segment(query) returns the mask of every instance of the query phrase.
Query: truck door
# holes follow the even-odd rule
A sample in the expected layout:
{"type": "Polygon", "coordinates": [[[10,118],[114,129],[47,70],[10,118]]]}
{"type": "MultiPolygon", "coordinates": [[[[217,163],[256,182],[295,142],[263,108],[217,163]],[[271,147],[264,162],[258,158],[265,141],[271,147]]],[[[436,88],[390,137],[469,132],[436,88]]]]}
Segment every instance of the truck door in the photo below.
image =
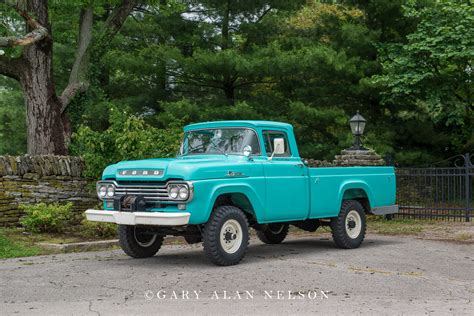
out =
{"type": "Polygon", "coordinates": [[[309,186],[307,173],[307,169],[304,165],[299,157],[293,157],[289,146],[287,133],[283,131],[263,130],[264,147],[269,158],[274,150],[273,146],[275,138],[284,138],[284,153],[277,155],[276,153],[272,159],[263,162],[266,187],[266,198],[265,221],[269,222],[274,221],[297,220],[306,219],[309,211],[309,186]]]}

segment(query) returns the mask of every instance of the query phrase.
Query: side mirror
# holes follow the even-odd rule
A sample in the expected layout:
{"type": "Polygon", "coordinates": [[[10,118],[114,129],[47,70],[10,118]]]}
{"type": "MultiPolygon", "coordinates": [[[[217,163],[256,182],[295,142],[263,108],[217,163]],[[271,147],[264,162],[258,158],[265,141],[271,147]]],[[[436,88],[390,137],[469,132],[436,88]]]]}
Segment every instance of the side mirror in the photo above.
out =
{"type": "Polygon", "coordinates": [[[252,151],[252,147],[250,145],[246,145],[243,149],[243,154],[245,157],[249,157],[251,155],[252,151]]]}
{"type": "Polygon", "coordinates": [[[270,156],[268,160],[272,160],[275,154],[280,155],[285,153],[285,143],[283,138],[275,138],[274,141],[273,151],[271,156],[270,156]]]}
{"type": "Polygon", "coordinates": [[[272,154],[278,154],[276,155],[284,154],[285,152],[285,150],[284,145],[285,147],[284,139],[282,138],[275,138],[274,141],[274,153],[272,154]]]}

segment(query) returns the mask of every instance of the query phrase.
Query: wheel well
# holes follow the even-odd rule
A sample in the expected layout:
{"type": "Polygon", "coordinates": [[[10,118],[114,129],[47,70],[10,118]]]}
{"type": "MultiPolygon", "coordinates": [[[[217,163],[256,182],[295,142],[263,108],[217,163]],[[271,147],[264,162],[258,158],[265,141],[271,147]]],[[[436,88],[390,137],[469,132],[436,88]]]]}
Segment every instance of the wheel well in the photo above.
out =
{"type": "Polygon", "coordinates": [[[232,205],[237,207],[244,211],[250,223],[256,222],[255,213],[254,209],[250,201],[246,195],[242,193],[225,193],[227,194],[222,194],[216,198],[213,208],[214,209],[219,206],[226,205],[232,205]]]}
{"type": "Polygon", "coordinates": [[[364,208],[366,213],[369,213],[371,209],[370,204],[370,202],[367,194],[364,189],[355,188],[353,189],[349,189],[345,191],[343,197],[342,202],[345,200],[355,200],[362,204],[364,208]]]}

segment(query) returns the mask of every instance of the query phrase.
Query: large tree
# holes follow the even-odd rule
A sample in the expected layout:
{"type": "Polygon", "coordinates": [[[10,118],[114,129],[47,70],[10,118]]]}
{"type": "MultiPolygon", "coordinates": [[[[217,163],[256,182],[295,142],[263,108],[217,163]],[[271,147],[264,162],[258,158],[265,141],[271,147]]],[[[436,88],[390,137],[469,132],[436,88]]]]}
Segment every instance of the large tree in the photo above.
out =
{"type": "Polygon", "coordinates": [[[59,95],[55,83],[53,69],[53,47],[54,42],[48,8],[48,0],[30,0],[28,1],[1,1],[3,16],[9,19],[5,22],[12,29],[1,32],[6,36],[0,37],[0,47],[4,47],[5,51],[0,51],[0,74],[4,75],[19,81],[23,91],[27,115],[27,150],[29,154],[67,154],[68,143],[71,132],[70,124],[66,112],[67,107],[77,94],[86,90],[88,86],[89,64],[90,58],[99,58],[107,50],[108,44],[119,30],[134,7],[138,6],[139,0],[126,0],[101,2],[103,21],[97,31],[93,33],[94,19],[94,1],[87,1],[81,2],[80,14],[76,17],[79,21],[79,31],[74,61],[70,71],[68,83],[59,95]],[[24,31],[24,35],[18,35],[18,31],[24,31]],[[9,36],[8,31],[15,34],[9,36]],[[24,23],[20,23],[20,16],[24,23]]]}
{"type": "Polygon", "coordinates": [[[403,106],[416,113],[427,113],[440,130],[450,134],[450,144],[444,144],[444,147],[452,146],[453,153],[474,150],[474,133],[472,127],[474,120],[474,96],[473,71],[474,49],[474,7],[471,1],[457,0],[445,0],[437,2],[432,6],[419,9],[411,6],[405,8],[406,16],[417,18],[419,22],[414,31],[406,36],[406,42],[381,45],[379,52],[379,59],[383,67],[383,73],[373,77],[373,83],[382,90],[382,103],[399,107],[403,106]]]}

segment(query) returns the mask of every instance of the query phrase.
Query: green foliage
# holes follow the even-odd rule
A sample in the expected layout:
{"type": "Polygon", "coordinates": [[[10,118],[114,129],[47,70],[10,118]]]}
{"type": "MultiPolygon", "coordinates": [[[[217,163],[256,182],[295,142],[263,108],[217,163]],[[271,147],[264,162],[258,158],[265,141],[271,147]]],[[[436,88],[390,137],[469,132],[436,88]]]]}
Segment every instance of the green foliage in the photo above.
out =
{"type": "Polygon", "coordinates": [[[34,205],[20,205],[20,209],[24,211],[25,215],[20,219],[20,223],[29,231],[34,232],[63,232],[72,218],[72,211],[71,213],[72,203],[61,205],[58,203],[49,204],[41,203],[34,205]]]}
{"type": "Polygon", "coordinates": [[[384,87],[383,95],[383,102],[390,103],[407,103],[418,108],[418,111],[429,113],[435,122],[450,125],[461,125],[472,123],[474,106],[473,102],[474,86],[472,82],[472,62],[474,58],[474,37],[472,33],[474,22],[474,6],[467,1],[446,0],[437,2],[434,6],[418,10],[412,7],[406,7],[406,15],[418,18],[420,21],[415,31],[407,36],[407,43],[382,46],[379,57],[384,69],[384,73],[373,77],[374,84],[384,87]]]}
{"type": "Polygon", "coordinates": [[[339,154],[341,148],[346,148],[350,146],[351,140],[347,133],[347,126],[348,122],[343,110],[336,108],[318,109],[306,105],[301,102],[295,102],[290,104],[290,108],[288,117],[288,121],[293,124],[299,146],[300,156],[307,158],[317,157],[319,159],[333,160],[336,154],[339,154]]]}
{"type": "Polygon", "coordinates": [[[74,154],[80,155],[84,158],[86,165],[85,175],[94,178],[99,178],[102,171],[107,165],[124,160],[137,159],[141,159],[149,157],[170,157],[175,156],[178,151],[182,136],[181,126],[176,121],[166,129],[161,129],[155,128],[146,123],[144,118],[129,114],[127,111],[118,109],[111,107],[109,114],[109,122],[110,126],[104,131],[96,131],[87,126],[81,126],[73,136],[73,142],[70,148],[74,154]]]}
{"type": "Polygon", "coordinates": [[[15,242],[11,240],[6,236],[4,234],[3,230],[0,230],[0,259],[1,259],[32,256],[36,255],[40,253],[40,249],[34,246],[30,246],[19,242],[15,242]]]}
{"type": "Polygon", "coordinates": [[[26,128],[25,109],[22,96],[16,84],[5,78],[0,78],[0,155],[10,154],[11,155],[16,155],[24,153],[26,150],[26,128]]]}
{"type": "Polygon", "coordinates": [[[89,221],[86,219],[81,220],[80,233],[81,235],[87,238],[113,238],[117,236],[117,225],[112,223],[106,223],[89,221]]]}
{"type": "MultiPolygon", "coordinates": [[[[461,152],[474,151],[474,121],[472,101],[473,7],[470,2],[458,0],[377,0],[311,1],[261,0],[251,1],[186,0],[165,2],[151,1],[134,12],[111,42],[97,44],[107,46],[106,52],[94,51],[90,66],[91,85],[87,92],[76,98],[67,110],[74,132],[70,152],[84,156],[87,163],[87,175],[96,178],[107,164],[127,159],[174,156],[181,138],[181,127],[186,123],[227,119],[259,119],[285,121],[294,124],[301,155],[308,158],[329,159],[352,142],[348,120],[358,109],[368,121],[363,143],[383,155],[391,154],[399,165],[414,165],[439,160],[461,152]]],[[[116,1],[67,1],[62,3],[50,2],[50,16],[53,23],[55,82],[60,92],[68,81],[78,37],[80,10],[91,4],[94,12],[94,40],[100,40],[100,29],[116,1]]],[[[0,78],[0,125],[0,153],[20,153],[25,151],[24,112],[18,86],[0,78]]],[[[0,20],[18,35],[25,33],[20,17],[7,7],[0,20]]],[[[18,50],[8,48],[6,55],[17,56],[18,50]]],[[[1,35],[10,35],[0,27],[1,35]]]]}

